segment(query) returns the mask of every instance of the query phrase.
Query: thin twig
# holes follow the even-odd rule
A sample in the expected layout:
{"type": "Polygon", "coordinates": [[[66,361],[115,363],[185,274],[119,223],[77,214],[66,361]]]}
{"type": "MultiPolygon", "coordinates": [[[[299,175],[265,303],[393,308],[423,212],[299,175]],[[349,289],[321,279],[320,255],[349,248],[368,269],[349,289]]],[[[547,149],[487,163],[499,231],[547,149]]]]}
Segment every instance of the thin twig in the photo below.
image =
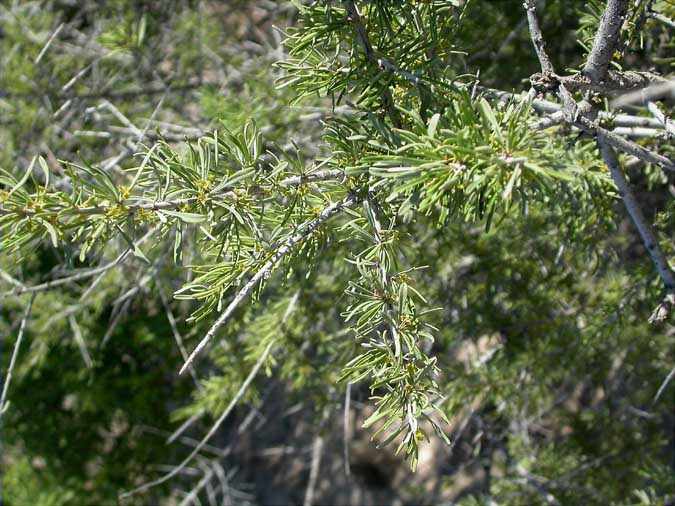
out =
{"type": "MultiPolygon", "coordinates": [[[[157,283],[159,290],[159,295],[172,331],[173,336],[184,362],[188,358],[188,354],[184,344],[183,338],[178,329],[177,323],[168,301],[159,277],[157,277],[157,283]]],[[[195,371],[193,367],[190,367],[190,373],[197,389],[202,389],[195,371]]]]}
{"type": "Polygon", "coordinates": [[[656,394],[654,398],[653,403],[657,402],[661,395],[675,375],[675,367],[674,367],[667,376],[661,385],[656,394]]]}
{"type": "Polygon", "coordinates": [[[530,128],[535,131],[542,130],[553,127],[565,122],[565,113],[562,111],[559,111],[544,117],[531,125],[530,128]]]}
{"type": "MultiPolygon", "coordinates": [[[[126,100],[166,93],[167,89],[167,85],[163,84],[156,86],[148,86],[142,89],[117,91],[113,90],[108,90],[77,94],[73,93],[55,93],[55,91],[47,91],[48,96],[54,95],[54,99],[83,100],[99,99],[116,100],[126,100]]],[[[204,86],[210,85],[215,87],[219,87],[224,83],[218,82],[205,82],[203,83],[196,82],[171,86],[169,93],[178,93],[195,89],[204,86]]],[[[12,99],[21,98],[39,98],[45,95],[45,92],[20,92],[16,93],[0,90],[0,98],[8,98],[12,99]]]]}
{"type": "Polygon", "coordinates": [[[166,443],[170,444],[174,441],[194,423],[200,419],[205,413],[206,411],[200,410],[189,418],[184,422],[172,433],[167,437],[166,443]]]}
{"type": "Polygon", "coordinates": [[[536,14],[536,8],[534,0],[526,0],[524,4],[527,14],[530,34],[543,74],[550,74],[554,72],[554,68],[545,50],[545,44],[541,29],[536,14]]]}
{"type": "Polygon", "coordinates": [[[71,87],[75,85],[77,81],[89,71],[100,59],[99,57],[92,62],[87,65],[74,75],[61,89],[62,92],[67,92],[71,87]]]}
{"type": "Polygon", "coordinates": [[[348,382],[345,391],[345,395],[343,419],[343,458],[344,470],[346,477],[350,477],[351,473],[349,455],[350,444],[349,444],[351,424],[350,421],[351,388],[352,384],[348,382]]]}
{"type": "Polygon", "coordinates": [[[1,277],[11,284],[21,289],[25,288],[25,285],[18,280],[13,277],[8,273],[2,269],[0,267],[0,277],[1,277]]]}
{"type": "Polygon", "coordinates": [[[664,127],[668,133],[670,135],[675,137],[675,123],[668,117],[663,113],[656,103],[650,101],[647,103],[647,107],[650,112],[664,127]]]}
{"type": "Polygon", "coordinates": [[[189,494],[184,497],[179,506],[188,506],[194,503],[199,493],[211,480],[215,475],[214,470],[209,468],[204,474],[202,478],[197,484],[190,492],[189,494]]]}
{"type": "Polygon", "coordinates": [[[648,17],[657,20],[666,25],[672,28],[675,28],[675,21],[659,13],[654,12],[650,12],[649,14],[648,12],[648,17]]]}
{"type": "Polygon", "coordinates": [[[119,311],[115,314],[110,322],[108,327],[99,345],[99,348],[103,348],[107,344],[109,340],[112,336],[122,318],[125,316],[131,304],[132,299],[127,299],[123,304],[119,311]]]}
{"type": "Polygon", "coordinates": [[[65,278],[61,278],[32,286],[17,287],[17,289],[4,293],[3,296],[16,295],[27,293],[31,293],[43,291],[59,286],[88,278],[100,273],[104,272],[114,267],[120,263],[131,253],[128,249],[118,257],[118,258],[111,262],[102,266],[79,273],[73,275],[65,278]]]}
{"type": "MultiPolygon", "coordinates": [[[[89,278],[105,272],[122,263],[132,252],[132,248],[128,248],[114,260],[102,266],[84,271],[67,277],[49,281],[33,286],[25,286],[27,285],[18,286],[13,290],[0,294],[0,299],[9,296],[45,291],[55,287],[89,278]]],[[[139,246],[143,243],[153,234],[157,231],[157,227],[150,230],[140,239],[134,243],[135,248],[139,246]]]]}
{"type": "Polygon", "coordinates": [[[79,326],[74,316],[71,313],[68,318],[71,329],[73,331],[74,337],[79,349],[86,367],[90,370],[93,366],[93,362],[91,357],[88,351],[79,326]]]}
{"type": "Polygon", "coordinates": [[[593,81],[589,76],[582,74],[576,74],[568,76],[554,76],[555,80],[563,84],[571,91],[591,91],[607,95],[645,90],[657,86],[669,84],[669,81],[656,74],[648,72],[624,71],[621,72],[608,70],[602,81],[598,82],[593,81]]]}
{"type": "MultiPolygon", "coordinates": [[[[342,1],[347,11],[347,18],[352,24],[356,32],[357,38],[364,51],[367,59],[379,67],[382,65],[383,60],[376,55],[368,36],[367,32],[355,3],[352,1],[342,1]]],[[[401,123],[400,115],[396,109],[392,94],[386,86],[382,91],[382,102],[395,127],[400,127],[401,123]]]]}
{"type": "Polygon", "coordinates": [[[634,156],[646,162],[658,165],[664,169],[671,171],[675,171],[675,163],[665,156],[653,152],[639,145],[609,131],[599,126],[584,116],[579,116],[576,122],[572,123],[577,127],[593,135],[604,138],[612,147],[626,153],[634,156]]]}
{"type": "Polygon", "coordinates": [[[6,400],[13,370],[18,356],[19,351],[24,335],[26,323],[31,311],[36,294],[33,294],[26,308],[22,319],[20,325],[17,338],[14,347],[6,375],[4,380],[2,392],[0,396],[0,420],[7,407],[6,400]]]}
{"type": "MultiPolygon", "coordinates": [[[[394,316],[395,310],[393,303],[390,301],[385,302],[385,315],[388,329],[395,347],[395,356],[400,357],[402,352],[401,347],[401,340],[399,336],[398,330],[394,322],[398,319],[394,316]]],[[[384,243],[383,238],[383,231],[377,214],[378,206],[374,199],[369,197],[364,203],[364,208],[366,205],[371,208],[370,216],[372,220],[374,242],[381,247],[384,243]]],[[[391,280],[386,266],[384,262],[379,262],[380,280],[382,287],[385,293],[391,289],[391,280]]]]}
{"type": "MultiPolygon", "coordinates": [[[[615,127],[639,127],[664,128],[659,119],[632,115],[622,113],[618,114],[611,112],[600,111],[598,116],[601,121],[611,122],[611,125],[615,127]]],[[[531,101],[531,105],[535,112],[546,115],[554,114],[562,109],[561,105],[551,101],[539,99],[535,99],[531,101]]],[[[513,100],[520,101],[524,100],[523,95],[508,92],[480,86],[476,88],[486,95],[501,100],[513,100]]]]}
{"type": "Polygon", "coordinates": [[[110,111],[119,121],[132,130],[137,137],[141,138],[143,135],[142,131],[135,126],[123,113],[108,100],[103,100],[98,108],[104,108],[110,111]]]}
{"type": "MultiPolygon", "coordinates": [[[[141,486],[133,490],[120,495],[121,499],[143,491],[165,482],[181,472],[181,471],[201,449],[205,448],[209,440],[222,424],[232,410],[241,399],[245,393],[276,344],[276,340],[271,340],[259,358],[237,393],[223,413],[211,428],[205,437],[195,446],[193,451],[183,462],[167,475],[159,479],[141,486]]],[[[281,325],[283,326],[295,309],[299,298],[300,292],[296,291],[290,301],[281,321],[281,325]]],[[[202,413],[198,413],[189,420],[198,419],[202,413]]],[[[167,444],[174,439],[176,432],[169,437],[167,444]]],[[[228,449],[223,451],[229,453],[229,446],[228,449]]],[[[187,426],[184,423],[181,427],[187,426]]]]}
{"type": "MultiPolygon", "coordinates": [[[[232,453],[230,446],[225,448],[221,448],[208,444],[204,444],[201,449],[221,458],[225,458],[231,455],[232,453]]],[[[144,432],[145,432],[162,437],[167,437],[168,432],[151,426],[143,425],[139,425],[138,428],[144,432]]],[[[189,437],[183,436],[176,439],[181,443],[194,449],[199,443],[199,441],[189,437]]]]}
{"type": "MultiPolygon", "coordinates": [[[[199,201],[197,197],[186,197],[181,199],[146,202],[140,202],[132,198],[112,204],[62,209],[61,213],[87,216],[102,215],[109,213],[113,209],[122,207],[128,212],[174,210],[184,206],[192,205],[199,201]]],[[[333,180],[338,181],[344,178],[344,171],[337,169],[327,169],[296,176],[290,176],[279,181],[280,186],[299,186],[311,182],[328,181],[333,180]]],[[[223,199],[236,197],[233,187],[227,187],[216,193],[207,194],[208,199],[223,199]]],[[[0,208],[0,216],[14,213],[24,216],[31,216],[39,213],[33,209],[11,209],[0,208]]]]}
{"type": "Polygon", "coordinates": [[[41,50],[36,58],[34,63],[37,65],[41,60],[46,53],[49,48],[54,40],[59,34],[64,27],[64,23],[61,23],[55,30],[45,44],[41,50]]]}
{"type": "Polygon", "coordinates": [[[614,134],[628,138],[639,139],[664,139],[668,137],[667,133],[662,130],[658,129],[639,127],[621,127],[611,130],[614,134]]]}
{"type": "Polygon", "coordinates": [[[656,83],[644,88],[624,94],[613,100],[609,105],[613,108],[619,108],[634,104],[642,104],[648,101],[653,101],[662,98],[672,96],[675,94],[675,80],[667,80],[662,82],[656,83]]]}
{"type": "Polygon", "coordinates": [[[314,495],[319,473],[322,455],[323,451],[324,439],[321,435],[317,435],[314,439],[312,451],[312,456],[309,479],[305,494],[303,506],[311,506],[314,502],[314,495]]]}

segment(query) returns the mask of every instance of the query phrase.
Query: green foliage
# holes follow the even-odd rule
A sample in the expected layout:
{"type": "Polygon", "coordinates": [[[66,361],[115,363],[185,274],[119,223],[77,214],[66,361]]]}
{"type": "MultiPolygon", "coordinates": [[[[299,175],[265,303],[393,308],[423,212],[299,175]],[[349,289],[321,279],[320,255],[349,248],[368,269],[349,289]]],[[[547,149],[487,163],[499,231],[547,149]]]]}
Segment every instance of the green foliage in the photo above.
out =
{"type": "MultiPolygon", "coordinates": [[[[661,286],[637,239],[617,218],[619,199],[594,140],[565,128],[535,129],[538,108],[533,96],[511,95],[505,99],[485,85],[511,90],[537,69],[519,2],[395,1],[350,2],[238,3],[224,15],[219,2],[108,2],[99,14],[90,8],[72,12],[58,1],[42,11],[18,2],[0,33],[2,106],[12,127],[1,133],[0,201],[1,333],[12,336],[30,292],[38,292],[11,387],[11,403],[2,421],[10,442],[3,481],[9,504],[115,504],[118,493],[158,477],[152,463],[177,461],[190,450],[147,439],[148,427],[163,435],[184,420],[217,421],[232,402],[261,409],[271,392],[298,404],[316,432],[340,431],[345,386],[370,397],[361,428],[385,451],[403,455],[412,469],[422,468],[426,443],[471,446],[465,459],[486,469],[486,485],[460,500],[461,504],[559,504],[665,504],[673,485],[667,454],[668,401],[653,399],[672,366],[672,324],[650,327],[646,320],[662,297],[661,286]],[[89,35],[96,54],[82,60],[58,42],[35,63],[53,28],[74,18],[89,35]],[[269,18],[284,20],[286,56],[265,46],[272,42],[269,18]],[[156,84],[157,99],[149,100],[140,91],[149,80],[156,84]],[[249,17],[259,20],[240,32],[233,30],[249,17]],[[80,142],[59,134],[77,128],[80,142]],[[54,146],[33,146],[38,134],[54,146]],[[44,88],[45,105],[32,100],[44,88]],[[182,365],[189,380],[174,375],[182,365]]],[[[602,2],[547,2],[545,33],[558,35],[547,50],[574,72],[581,67],[604,9],[602,2]]],[[[655,210],[653,219],[668,258],[673,258],[673,205],[667,193],[672,177],[651,166],[630,175],[655,210]]],[[[642,4],[632,7],[623,34],[627,46],[613,56],[618,69],[629,48],[641,64],[668,67],[671,61],[644,58],[638,53],[663,38],[642,4]]],[[[169,505],[186,479],[179,478],[151,492],[169,505]]],[[[218,456],[251,470],[232,444],[218,456]]],[[[409,485],[418,502],[432,502],[421,487],[409,485]]],[[[649,137],[639,142],[652,150],[657,142],[649,137]]],[[[670,15],[667,1],[652,6],[670,15]]]]}

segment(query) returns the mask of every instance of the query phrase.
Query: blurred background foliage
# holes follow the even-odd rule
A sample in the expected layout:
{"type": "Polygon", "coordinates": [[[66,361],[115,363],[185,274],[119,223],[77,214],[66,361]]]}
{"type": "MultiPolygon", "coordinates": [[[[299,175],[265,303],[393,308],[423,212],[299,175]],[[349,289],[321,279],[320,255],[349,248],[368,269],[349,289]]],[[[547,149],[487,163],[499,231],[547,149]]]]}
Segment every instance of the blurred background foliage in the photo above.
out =
{"type": "MultiPolygon", "coordinates": [[[[196,375],[176,375],[184,359],[175,341],[177,333],[191,350],[208,328],[208,322],[184,322],[195,308],[171,295],[195,274],[189,268],[199,251],[187,231],[181,264],[172,265],[170,239],[147,248],[156,268],[148,271],[137,257],[89,282],[62,286],[36,295],[2,421],[2,495],[7,506],[116,505],[118,493],[161,475],[186,456],[234,396],[266,346],[274,346],[263,370],[225,425],[182,476],[124,504],[189,504],[196,483],[199,504],[302,504],[318,439],[324,447],[315,504],[556,504],[637,504],[666,505],[674,489],[673,385],[654,403],[654,396],[675,362],[672,324],[653,327],[647,323],[661,286],[618,202],[606,197],[583,200],[574,195],[532,202],[525,215],[508,209],[488,231],[483,215],[447,220],[440,227],[438,216],[418,214],[399,228],[406,255],[425,268],[410,275],[433,306],[447,309],[428,315],[437,332],[431,350],[440,368],[441,408],[450,420],[451,447],[432,434],[415,475],[389,447],[377,451],[362,423],[372,412],[367,385],[352,385],[349,423],[344,427],[345,384],[337,381],[359,346],[344,328],[345,288],[355,275],[344,259],[353,257],[353,242],[325,230],[312,245],[322,258],[309,272],[288,266],[282,279],[273,278],[255,303],[240,308],[196,375]],[[344,441],[349,441],[350,477],[344,473],[344,441]],[[297,309],[286,318],[289,303],[297,309]]],[[[377,136],[349,113],[353,94],[336,104],[329,93],[289,86],[300,14],[292,2],[183,0],[35,1],[6,0],[0,3],[0,167],[20,176],[38,154],[58,176],[69,161],[133,167],[142,151],[162,138],[178,149],[204,132],[234,130],[254,118],[271,153],[287,153],[303,165],[328,154],[358,156],[335,143],[330,128],[377,136]]],[[[481,84],[505,90],[528,89],[528,77],[538,70],[520,0],[475,1],[470,3],[445,52],[454,56],[451,72],[460,79],[480,69],[481,84]]],[[[548,0],[540,18],[556,68],[580,66],[604,2],[548,0]]],[[[0,256],[0,268],[25,284],[35,284],[63,273],[97,264],[44,244],[22,257],[0,256]]],[[[630,174],[665,240],[666,253],[673,258],[674,182],[657,171],[640,169],[630,174]]],[[[634,67],[673,72],[673,36],[660,24],[650,19],[631,39],[626,58],[634,67]]],[[[12,283],[0,277],[0,329],[4,372],[30,295],[11,296],[12,283]]],[[[577,151],[569,157],[588,162],[582,169],[599,173],[589,186],[609,187],[594,157],[577,151]]],[[[123,242],[111,241],[95,258],[112,261],[123,242]]],[[[675,16],[674,3],[662,0],[653,6],[665,15],[675,16]]],[[[408,105],[425,99],[410,92],[408,105]]]]}

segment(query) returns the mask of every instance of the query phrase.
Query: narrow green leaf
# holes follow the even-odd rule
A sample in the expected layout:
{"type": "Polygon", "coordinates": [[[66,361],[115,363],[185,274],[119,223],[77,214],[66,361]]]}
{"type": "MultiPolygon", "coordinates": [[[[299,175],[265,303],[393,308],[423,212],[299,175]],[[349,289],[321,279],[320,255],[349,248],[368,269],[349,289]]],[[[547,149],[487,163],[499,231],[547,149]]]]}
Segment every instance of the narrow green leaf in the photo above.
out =
{"type": "Polygon", "coordinates": [[[167,210],[158,211],[158,214],[164,214],[170,216],[175,217],[182,221],[186,223],[193,224],[202,223],[207,219],[204,215],[193,213],[175,211],[167,210]]]}

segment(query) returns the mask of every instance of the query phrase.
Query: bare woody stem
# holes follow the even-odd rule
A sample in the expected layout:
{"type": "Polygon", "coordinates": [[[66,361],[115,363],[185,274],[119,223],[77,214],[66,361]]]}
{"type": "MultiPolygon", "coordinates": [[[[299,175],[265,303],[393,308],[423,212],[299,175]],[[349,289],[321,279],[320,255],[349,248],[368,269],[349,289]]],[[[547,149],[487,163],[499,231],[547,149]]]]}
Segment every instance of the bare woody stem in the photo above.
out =
{"type": "MultiPolygon", "coordinates": [[[[128,248],[116,258],[116,259],[104,265],[71,275],[67,277],[51,280],[37,285],[29,286],[23,285],[17,286],[12,290],[0,294],[0,300],[4,297],[29,293],[34,293],[49,290],[56,287],[90,278],[103,273],[121,264],[133,252],[133,248],[128,248]]],[[[133,243],[133,247],[137,247],[147,240],[158,230],[156,226],[147,232],[143,237],[133,243]]]]}
{"type": "Polygon", "coordinates": [[[675,137],[675,123],[660,110],[656,103],[652,102],[647,102],[647,108],[652,114],[664,127],[670,136],[675,137]]]}
{"type": "Polygon", "coordinates": [[[593,82],[597,83],[603,80],[607,73],[612,56],[615,50],[618,46],[621,28],[624,22],[629,6],[629,0],[608,0],[606,8],[601,19],[599,28],[595,38],[594,43],[583,71],[593,82]]]}
{"type": "Polygon", "coordinates": [[[584,116],[580,116],[573,125],[591,134],[595,134],[599,137],[601,136],[613,147],[623,152],[634,156],[646,162],[655,164],[666,170],[675,171],[675,162],[664,156],[646,149],[640,145],[626,139],[603,128],[584,116]]]}
{"type": "Polygon", "coordinates": [[[669,294],[675,292],[675,276],[649,224],[645,218],[632,190],[622,170],[618,159],[613,149],[605,136],[598,135],[598,145],[603,158],[609,169],[613,180],[618,189],[623,202],[642,239],[645,246],[669,294]]]}
{"type": "Polygon", "coordinates": [[[554,72],[554,68],[545,50],[545,42],[543,36],[536,14],[535,0],[526,0],[524,4],[527,15],[528,23],[532,41],[543,72],[545,74],[550,74],[554,72]]]}
{"type": "MultiPolygon", "coordinates": [[[[124,499],[136,494],[145,492],[151,488],[166,482],[180,473],[199,453],[207,444],[230,414],[234,408],[241,400],[260,370],[267,360],[268,356],[274,351],[277,340],[272,340],[266,347],[245,379],[237,392],[223,412],[211,427],[209,431],[182,462],[170,472],[163,476],[153,481],[144,484],[132,490],[123,493],[119,495],[120,500],[124,499]]],[[[296,292],[292,298],[280,323],[283,326],[294,310],[298,300],[299,292],[296,292]]],[[[176,431],[167,442],[174,440],[177,435],[178,431],[176,431]]],[[[203,412],[197,415],[198,418],[203,412]]],[[[195,420],[194,417],[189,420],[195,420]]]]}
{"type": "Polygon", "coordinates": [[[659,13],[653,12],[652,12],[648,14],[648,17],[659,21],[667,26],[672,27],[670,28],[675,28],[675,21],[672,19],[659,13]]]}
{"type": "Polygon", "coordinates": [[[0,395],[0,420],[7,407],[6,401],[12,374],[23,338],[25,330],[26,323],[30,314],[33,304],[35,298],[35,294],[33,294],[26,308],[20,324],[20,326],[18,334],[10,360],[9,366],[3,382],[2,391],[0,395]]]}
{"type": "MultiPolygon", "coordinates": [[[[600,128],[596,128],[599,149],[607,165],[624,204],[641,237],[644,244],[666,289],[666,296],[648,320],[652,323],[665,320],[670,313],[675,302],[675,277],[650,225],[646,220],[620,165],[612,146],[625,150],[617,140],[628,143],[620,138],[615,138],[609,133],[600,128]]],[[[615,49],[618,45],[620,32],[628,7],[628,0],[609,0],[601,21],[599,30],[595,38],[593,47],[587,61],[584,72],[590,79],[592,83],[599,83],[607,76],[609,64],[615,49]]],[[[660,155],[655,155],[669,162],[667,164],[659,163],[663,168],[675,170],[675,164],[660,155]]],[[[588,118],[582,116],[579,121],[588,122],[588,118]]],[[[644,160],[637,152],[633,154],[644,160]]],[[[652,154],[642,148],[647,153],[652,154]]]]}

